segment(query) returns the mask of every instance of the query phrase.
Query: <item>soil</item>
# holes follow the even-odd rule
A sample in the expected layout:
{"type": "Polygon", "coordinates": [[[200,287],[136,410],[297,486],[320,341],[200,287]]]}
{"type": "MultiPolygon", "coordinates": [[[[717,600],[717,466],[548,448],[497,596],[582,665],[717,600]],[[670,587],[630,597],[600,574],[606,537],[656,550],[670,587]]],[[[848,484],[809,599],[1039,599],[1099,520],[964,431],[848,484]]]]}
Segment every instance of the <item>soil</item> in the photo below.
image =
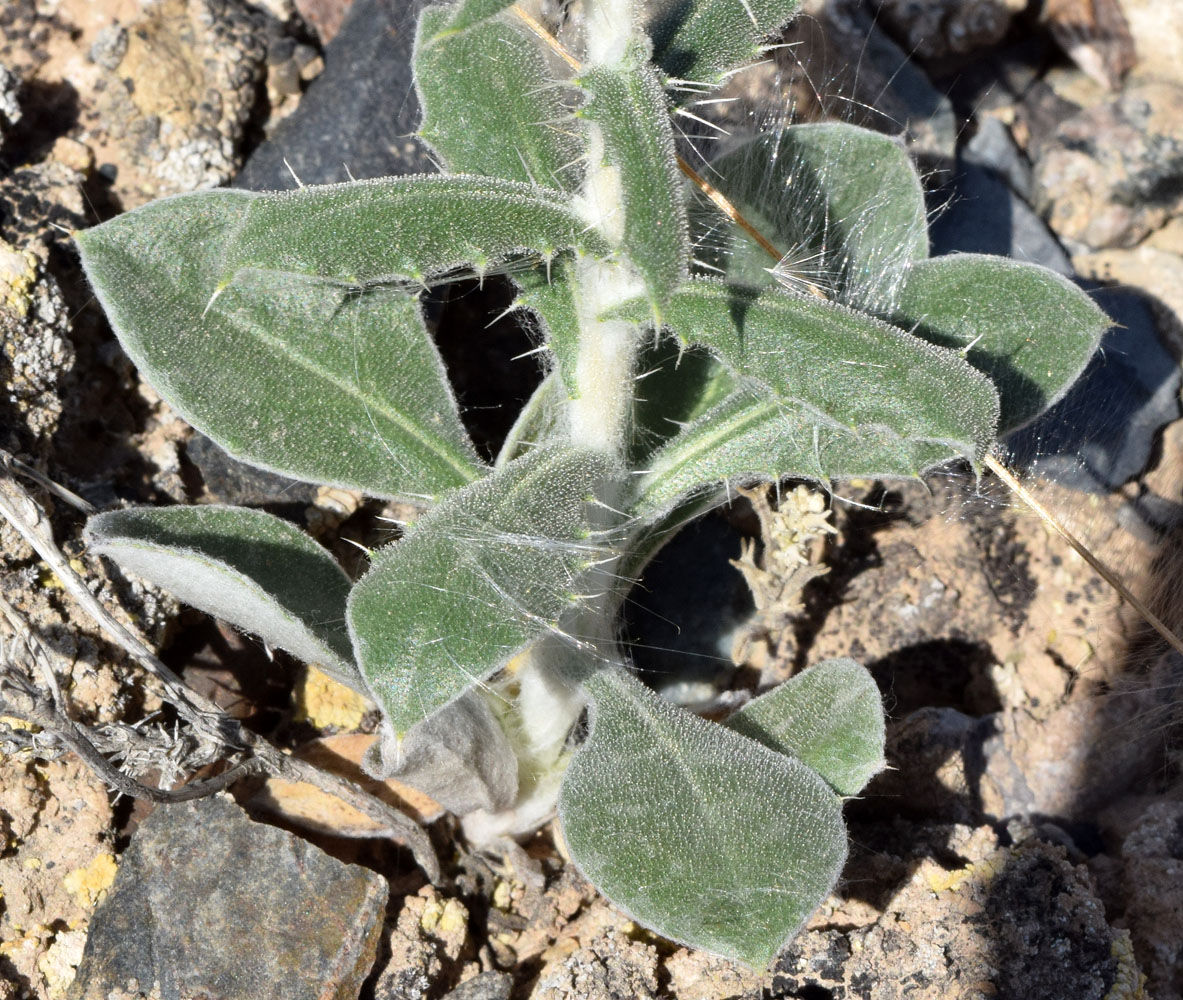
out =
{"type": "MultiPolygon", "coordinates": [[[[755,689],[829,656],[854,656],[868,665],[886,695],[891,768],[848,808],[853,854],[840,887],[771,970],[757,973],[652,936],[600,898],[566,859],[553,828],[500,856],[468,853],[447,816],[396,788],[389,795],[425,821],[451,861],[439,888],[364,836],[364,818],[281,785],[244,785],[234,793],[259,821],[285,823],[336,856],[378,869],[393,883],[385,936],[363,998],[501,996],[548,998],[651,997],[712,1000],[728,997],[1183,997],[1183,787],[1178,780],[1181,662],[1062,539],[991,480],[953,470],[919,483],[849,483],[832,503],[835,535],[813,553],[823,572],[807,584],[787,625],[748,639],[742,663],[725,673],[732,687],[755,689]]],[[[38,353],[6,357],[12,398],[5,400],[0,445],[96,504],[210,501],[224,487],[195,459],[197,440],[123,358],[83,281],[66,232],[167,194],[227,181],[317,74],[320,47],[348,3],[288,5],[176,0],[8,0],[0,13],[0,63],[22,80],[20,121],[6,126],[0,101],[0,305],[13,315],[20,288],[31,289],[38,353]]],[[[0,999],[66,997],[92,914],[149,804],[112,799],[102,781],[70,753],[42,760],[1,735],[0,828],[0,999]]],[[[105,603],[138,628],[190,684],[277,742],[320,761],[358,759],[376,714],[327,683],[85,554],[79,542],[82,517],[67,504],[42,493],[56,539],[105,603]]],[[[1081,494],[1050,482],[1029,484],[1171,627],[1183,625],[1178,579],[1183,422],[1157,434],[1151,462],[1140,476],[1110,494],[1081,494]]],[[[137,724],[162,708],[159,689],[103,638],[32,550],[4,525],[0,593],[69,667],[62,681],[78,720],[137,724]]],[[[296,503],[272,496],[268,506],[332,538],[343,561],[358,559],[349,543],[379,540],[378,506],[324,490],[296,503]]],[[[1010,25],[1011,3],[993,10],[983,38],[946,40],[927,55],[932,73],[975,45],[977,56],[1043,29],[1026,21],[1010,25]]],[[[1167,224],[1147,239],[1160,275],[1178,274],[1181,245],[1167,224]]],[[[753,509],[743,500],[715,516],[726,531],[758,535],[753,509]]],[[[474,395],[469,415],[486,445],[504,431],[474,395]]],[[[726,559],[740,554],[686,570],[743,588],[726,559]]],[[[1159,299],[1168,339],[1179,324],[1165,277],[1159,299]]],[[[1100,277],[1132,261],[1113,252],[1087,259],[1100,277]]],[[[1058,69],[1081,89],[1102,87],[1060,59],[1058,69]]],[[[961,9],[955,23],[976,24],[971,3],[929,5],[961,9]]],[[[9,317],[6,345],[35,328],[9,317]]],[[[1105,51],[1094,44],[1092,65],[1106,79],[1105,51]]],[[[1157,204],[1152,230],[1173,214],[1157,204]]],[[[725,623],[735,608],[706,608],[725,623]]]]}

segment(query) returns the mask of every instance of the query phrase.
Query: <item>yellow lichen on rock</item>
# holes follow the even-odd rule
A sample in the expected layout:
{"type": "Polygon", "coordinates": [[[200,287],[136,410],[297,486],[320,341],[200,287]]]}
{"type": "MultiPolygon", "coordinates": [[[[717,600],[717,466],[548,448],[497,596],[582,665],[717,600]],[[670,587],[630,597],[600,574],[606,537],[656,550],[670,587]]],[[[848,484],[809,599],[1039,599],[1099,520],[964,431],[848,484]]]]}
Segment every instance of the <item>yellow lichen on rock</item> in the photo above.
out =
{"type": "Polygon", "coordinates": [[[114,856],[109,853],[100,853],[90,863],[67,874],[63,880],[63,886],[73,895],[80,906],[88,908],[97,904],[113,882],[118,866],[114,856]]]}
{"type": "Polygon", "coordinates": [[[36,283],[38,259],[30,250],[21,251],[0,238],[0,307],[11,311],[23,320],[28,315],[32,300],[31,293],[36,283]]]}
{"type": "Polygon", "coordinates": [[[371,705],[363,696],[337,681],[315,667],[309,666],[303,674],[295,690],[296,714],[297,721],[307,721],[319,729],[357,730],[371,705]]]}

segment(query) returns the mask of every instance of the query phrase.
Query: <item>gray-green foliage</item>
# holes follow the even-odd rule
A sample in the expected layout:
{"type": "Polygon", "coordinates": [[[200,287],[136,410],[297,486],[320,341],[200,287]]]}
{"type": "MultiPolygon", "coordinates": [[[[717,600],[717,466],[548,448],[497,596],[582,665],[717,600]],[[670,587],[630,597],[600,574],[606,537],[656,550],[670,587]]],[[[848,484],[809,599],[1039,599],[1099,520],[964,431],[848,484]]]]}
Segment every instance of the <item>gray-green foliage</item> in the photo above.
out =
{"type": "Polygon", "coordinates": [[[816,665],[716,725],[660,700],[628,673],[615,622],[629,582],[678,525],[725,499],[729,485],[795,476],[821,482],[855,476],[914,476],[953,458],[979,463],[1001,431],[1022,424],[1060,397],[1084,366],[1107,322],[1068,282],[1032,266],[970,255],[928,261],[923,192],[913,164],[892,140],[841,124],[797,126],[739,144],[713,163],[712,181],[764,235],[765,246],[707,203],[680,176],[670,115],[685,77],[710,85],[748,58],[793,14],[796,0],[686,0],[649,6],[648,36],[634,0],[587,0],[584,65],[572,71],[521,24],[505,0],[465,0],[424,10],[415,47],[415,78],[424,109],[423,134],[446,173],[260,195],[218,190],[163,200],[77,235],[94,289],[129,355],[172,406],[234,455],[297,478],[421,501],[427,511],[351,585],[325,550],[291,526],[259,511],[219,508],[118,511],[98,516],[88,528],[92,547],[270,643],[325,666],[372,697],[383,715],[370,769],[404,776],[459,811],[472,838],[528,832],[558,809],[574,862],[616,903],[665,936],[758,965],[768,962],[834,886],[846,853],[840,806],[883,766],[884,714],[870,674],[849,659],[816,665]],[[491,465],[477,456],[419,307],[424,285],[502,268],[519,283],[518,308],[538,332],[551,368],[491,465]]]}

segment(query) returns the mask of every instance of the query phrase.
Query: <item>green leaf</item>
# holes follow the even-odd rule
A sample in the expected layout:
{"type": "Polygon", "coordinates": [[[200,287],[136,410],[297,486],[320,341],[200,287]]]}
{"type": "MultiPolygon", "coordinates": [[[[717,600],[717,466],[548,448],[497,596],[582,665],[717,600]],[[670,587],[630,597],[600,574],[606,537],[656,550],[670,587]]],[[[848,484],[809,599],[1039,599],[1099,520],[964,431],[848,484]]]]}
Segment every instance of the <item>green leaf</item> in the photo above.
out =
{"type": "Polygon", "coordinates": [[[144,375],[182,416],[237,458],[297,478],[357,488],[378,496],[430,496],[480,477],[482,466],[463,428],[441,362],[423,324],[416,300],[394,289],[347,290],[289,275],[244,270],[212,303],[227,246],[252,199],[225,190],[222,197],[181,197],[153,203],[76,236],[87,273],[125,350],[144,375]]]}
{"type": "Polygon", "coordinates": [[[676,160],[668,103],[654,71],[633,48],[623,68],[592,67],[577,82],[593,96],[581,115],[599,126],[603,138],[605,159],[619,168],[624,212],[623,248],[643,278],[654,315],[659,317],[669,296],[685,276],[688,257],[688,234],[683,190],[676,160]]]}
{"type": "Polygon", "coordinates": [[[226,506],[180,506],[164,508],[133,508],[96,514],[87,522],[85,537],[89,548],[175,595],[179,599],[250,633],[306,662],[318,664],[339,680],[357,690],[364,690],[353,657],[345,622],[345,604],[351,583],[331,555],[310,537],[290,523],[259,510],[226,506]]]}
{"type": "MultiPolygon", "coordinates": [[[[468,30],[475,26],[483,24],[511,6],[514,0],[464,0],[456,4],[432,8],[448,15],[446,19],[441,17],[433,21],[431,33],[426,37],[434,38],[468,30]]],[[[421,14],[420,32],[423,31],[423,22],[421,14]]]]}
{"type": "Polygon", "coordinates": [[[782,132],[762,135],[712,162],[712,179],[718,188],[782,255],[779,263],[747,233],[708,205],[697,216],[699,256],[726,273],[729,282],[760,287],[781,281],[794,290],[816,289],[846,304],[880,313],[889,311],[910,264],[928,256],[926,212],[922,186],[909,156],[892,138],[842,122],[791,126],[782,132]]]}
{"type": "MultiPolygon", "coordinates": [[[[575,245],[593,252],[607,252],[607,247],[569,207],[569,197],[558,191],[500,178],[459,175],[417,175],[355,182],[252,196],[238,230],[227,241],[222,283],[229,282],[242,267],[296,273],[356,286],[408,278],[419,281],[465,264],[474,264],[479,272],[508,257],[532,251],[547,257],[575,245]]],[[[209,192],[185,197],[208,199],[227,192],[209,192]]]]}
{"type": "Polygon", "coordinates": [[[636,470],[647,469],[651,460],[664,444],[735,390],[735,378],[705,348],[688,349],[669,336],[649,340],[642,350],[637,366],[639,373],[635,395],[629,465],[636,470]]]}
{"type": "Polygon", "coordinates": [[[546,342],[554,357],[560,376],[569,396],[573,398],[579,394],[575,374],[578,355],[580,322],[575,293],[574,263],[566,254],[555,259],[547,269],[535,269],[516,276],[520,289],[516,302],[534,312],[541,322],[546,342]]]}
{"type": "Polygon", "coordinates": [[[942,257],[916,263],[907,274],[892,319],[931,343],[963,350],[969,363],[992,378],[1001,398],[1001,434],[1019,428],[1062,398],[1087,365],[1111,321],[1083,291],[1061,276],[1041,267],[996,257],[969,254],[942,257]]]}
{"type": "Polygon", "coordinates": [[[856,661],[844,658],[820,662],[748,703],[724,722],[730,728],[777,751],[794,757],[815,770],[842,796],[856,795],[884,766],[885,721],[880,693],[870,673],[856,661]]]}
{"type": "Polygon", "coordinates": [[[427,7],[420,17],[413,58],[416,84],[425,116],[418,134],[434,149],[449,171],[485,175],[570,189],[582,151],[569,110],[562,102],[560,89],[554,85],[537,41],[514,19],[466,21],[478,8],[506,6],[499,0],[484,4],[469,1],[457,11],[450,7],[427,7]]]}
{"type": "Polygon", "coordinates": [[[499,469],[530,451],[562,438],[566,429],[566,406],[568,399],[558,372],[550,372],[539,385],[523,407],[510,430],[496,459],[495,468],[499,469]]]}
{"type": "Polygon", "coordinates": [[[666,75],[678,79],[695,81],[712,86],[721,82],[727,71],[754,60],[761,54],[760,43],[768,39],[796,15],[800,0],[660,0],[652,9],[647,29],[654,44],[654,60],[666,75]]]}
{"type": "Polygon", "coordinates": [[[376,554],[372,568],[351,593],[347,618],[363,676],[398,735],[490,676],[533,639],[557,627],[562,612],[579,601],[579,579],[587,568],[606,557],[605,549],[590,537],[584,509],[599,485],[613,472],[607,458],[574,449],[539,449],[528,454],[486,478],[448,497],[441,505],[418,520],[407,537],[376,554]]]}
{"type": "MultiPolygon", "coordinates": [[[[814,412],[818,425],[849,429],[881,427],[900,437],[940,444],[974,460],[980,458],[994,441],[999,402],[991,383],[954,351],[937,348],[882,321],[828,301],[773,288],[760,291],[731,288],[718,280],[695,278],[673,295],[668,308],[668,324],[683,341],[707,346],[735,375],[760,388],[769,401],[796,403],[814,412]]],[[[643,305],[636,300],[609,315],[643,321],[643,305]]]]}
{"type": "Polygon", "coordinates": [[[961,456],[959,449],[933,442],[904,438],[887,428],[871,426],[849,429],[819,421],[815,411],[791,401],[772,398],[765,392],[749,387],[740,389],[680,431],[647,461],[645,474],[638,477],[632,513],[646,521],[657,520],[677,504],[697,497],[696,510],[723,503],[729,496],[730,487],[792,476],[823,482],[836,479],[916,477],[928,469],[961,456]]]}
{"type": "Polygon", "coordinates": [[[693,716],[664,701],[619,669],[597,673],[586,685],[594,700],[590,736],[574,757],[564,782],[558,808],[564,837],[574,861],[596,887],[638,921],[673,940],[761,968],[767,965],[831,891],[843,867],[847,846],[839,799],[820,777],[800,761],[774,751],[727,728],[693,716]]]}

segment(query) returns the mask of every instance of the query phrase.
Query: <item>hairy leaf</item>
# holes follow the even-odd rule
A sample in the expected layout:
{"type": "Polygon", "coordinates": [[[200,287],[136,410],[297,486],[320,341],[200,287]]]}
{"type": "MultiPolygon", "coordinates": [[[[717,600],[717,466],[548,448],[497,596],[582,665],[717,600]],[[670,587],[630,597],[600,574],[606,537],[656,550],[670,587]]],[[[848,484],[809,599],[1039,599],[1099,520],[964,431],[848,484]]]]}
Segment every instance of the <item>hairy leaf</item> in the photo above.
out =
{"type": "Polygon", "coordinates": [[[707,204],[696,216],[700,257],[726,271],[728,281],[760,287],[779,281],[798,291],[817,290],[845,304],[881,313],[892,304],[909,265],[928,256],[926,212],[921,181],[908,155],[895,141],[879,133],[842,123],[794,125],[780,132],[759,136],[711,163],[716,185],[777,251],[778,262],[746,232],[707,204]]]}
{"type": "MultiPolygon", "coordinates": [[[[811,412],[818,428],[882,430],[899,437],[943,446],[969,458],[978,459],[994,440],[999,401],[989,381],[954,352],[937,348],[879,320],[827,301],[772,288],[758,292],[731,288],[718,280],[695,278],[675,294],[668,305],[668,324],[682,340],[706,346],[735,374],[773,405],[791,404],[811,412]]],[[[643,304],[635,302],[611,313],[641,321],[644,317],[643,304]]]]}
{"type": "Polygon", "coordinates": [[[681,181],[676,162],[667,100],[652,68],[633,49],[631,63],[623,68],[592,67],[578,81],[593,97],[581,114],[601,128],[607,161],[617,166],[621,177],[624,218],[624,250],[645,281],[653,313],[659,317],[669,296],[686,275],[688,249],[687,223],[681,181]]]}
{"type": "Polygon", "coordinates": [[[534,312],[540,318],[547,345],[553,354],[564,386],[571,397],[579,395],[575,375],[579,345],[579,319],[573,262],[566,254],[555,259],[547,270],[536,269],[517,276],[520,289],[517,302],[534,312]]]}
{"type": "Polygon", "coordinates": [[[462,0],[458,3],[437,8],[448,15],[448,19],[435,21],[429,38],[465,31],[475,26],[480,25],[495,17],[513,4],[514,0],[462,0]]]}
{"type": "MultiPolygon", "coordinates": [[[[573,121],[549,75],[537,42],[514,19],[481,20],[459,31],[451,7],[428,7],[421,13],[413,56],[416,84],[425,115],[419,133],[452,172],[480,174],[560,188],[571,188],[581,151],[573,121]]],[[[461,20],[478,5],[469,0],[454,15],[461,20]]]]}
{"type": "Polygon", "coordinates": [[[760,45],[796,15],[800,0],[661,0],[651,8],[648,32],[654,43],[654,60],[667,76],[711,86],[721,82],[727,71],[754,60],[760,55],[760,45]]]}
{"type": "Polygon", "coordinates": [[[315,663],[355,690],[364,690],[353,657],[345,622],[345,608],[350,582],[331,555],[309,536],[284,520],[254,509],[223,506],[180,506],[161,508],[134,508],[98,513],[87,522],[85,537],[90,548],[196,607],[249,632],[309,663],[315,663]]]}
{"type": "Polygon", "coordinates": [[[835,479],[917,477],[924,471],[963,455],[960,450],[947,445],[903,437],[887,428],[873,426],[850,429],[819,421],[815,411],[791,401],[774,399],[756,388],[741,388],[681,430],[647,461],[645,473],[637,478],[632,512],[647,522],[655,521],[687,498],[700,498],[695,510],[725,502],[733,486],[794,476],[824,482],[835,479]]]}
{"type": "Polygon", "coordinates": [[[954,255],[918,262],[907,274],[892,319],[933,344],[963,350],[969,363],[992,378],[1001,400],[1001,434],[1018,428],[1061,399],[1086,366],[1111,322],[1086,294],[1062,276],[1041,267],[992,256],[954,255]]]}
{"type": "MultiPolygon", "coordinates": [[[[356,286],[408,277],[417,281],[464,264],[474,264],[478,271],[516,254],[532,251],[548,256],[574,245],[603,252],[606,248],[568,206],[569,199],[558,191],[500,178],[459,175],[420,175],[369,180],[253,196],[237,233],[227,241],[223,281],[229,281],[241,267],[296,273],[356,286]]],[[[185,197],[210,198],[225,192],[209,192],[185,197]]]]}
{"type": "Polygon", "coordinates": [[[726,726],[777,751],[791,755],[815,770],[842,796],[856,795],[884,765],[885,722],[880,693],[868,670],[854,660],[844,658],[825,661],[807,669],[750,702],[726,720],[726,726]]]}
{"type": "Polygon", "coordinates": [[[518,763],[512,747],[482,691],[470,690],[429,718],[416,724],[400,740],[387,719],[382,722],[378,737],[367,752],[363,764],[370,774],[383,779],[394,777],[428,795],[454,814],[461,816],[478,809],[491,810],[505,809],[512,805],[518,791],[518,763]]]}
{"type": "Polygon", "coordinates": [[[589,565],[605,557],[602,548],[589,538],[584,506],[611,470],[606,458],[576,450],[537,450],[446,499],[438,508],[419,519],[407,537],[379,552],[369,573],[356,585],[349,601],[349,624],[362,674],[398,735],[491,675],[529,642],[556,626],[563,611],[578,601],[579,578],[589,565]]]}
{"type": "Polygon", "coordinates": [[[586,682],[594,701],[590,735],[572,761],[558,802],[562,831],[573,860],[596,887],[636,919],[670,939],[763,968],[832,890],[846,858],[846,838],[839,799],[821,777],[803,763],[728,729],[692,715],[664,701],[620,670],[605,670],[586,682]]]}
{"type": "Polygon", "coordinates": [[[164,398],[190,422],[237,458],[297,478],[357,488],[375,495],[428,495],[469,482],[481,475],[481,465],[463,427],[440,360],[422,322],[416,300],[394,289],[346,290],[289,275],[244,270],[213,302],[228,245],[251,199],[226,190],[220,198],[182,197],[154,203],[77,236],[87,273],[127,353],[164,398]]]}

